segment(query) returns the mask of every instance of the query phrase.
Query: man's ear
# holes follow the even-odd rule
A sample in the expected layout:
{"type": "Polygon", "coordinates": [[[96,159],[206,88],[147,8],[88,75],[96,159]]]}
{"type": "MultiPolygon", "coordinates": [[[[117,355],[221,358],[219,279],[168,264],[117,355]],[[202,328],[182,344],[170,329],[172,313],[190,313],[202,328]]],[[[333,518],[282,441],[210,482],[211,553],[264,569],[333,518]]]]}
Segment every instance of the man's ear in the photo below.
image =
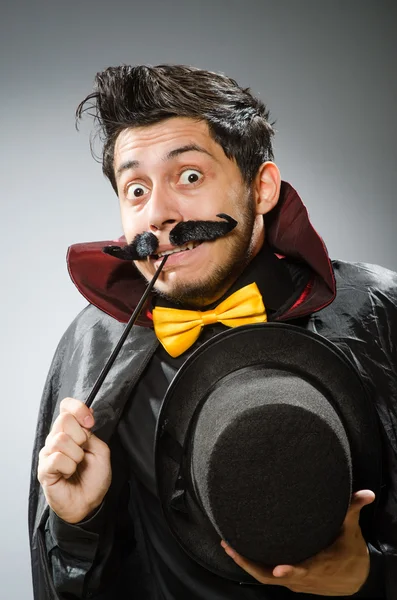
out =
{"type": "Polygon", "coordinates": [[[261,214],[264,215],[274,208],[278,201],[280,192],[281,182],[281,177],[280,172],[276,164],[270,161],[267,161],[261,165],[254,181],[254,195],[257,215],[261,214]]]}

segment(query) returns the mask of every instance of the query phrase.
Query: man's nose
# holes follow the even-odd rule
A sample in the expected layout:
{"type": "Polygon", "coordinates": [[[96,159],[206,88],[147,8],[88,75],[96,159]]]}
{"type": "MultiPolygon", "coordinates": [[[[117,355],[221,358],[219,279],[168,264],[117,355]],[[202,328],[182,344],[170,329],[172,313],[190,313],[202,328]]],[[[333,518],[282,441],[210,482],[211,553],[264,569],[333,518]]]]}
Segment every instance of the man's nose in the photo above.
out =
{"type": "Polygon", "coordinates": [[[162,188],[153,188],[149,203],[149,212],[148,216],[149,220],[149,230],[153,232],[160,231],[183,220],[182,216],[180,213],[177,199],[172,191],[162,188]]]}

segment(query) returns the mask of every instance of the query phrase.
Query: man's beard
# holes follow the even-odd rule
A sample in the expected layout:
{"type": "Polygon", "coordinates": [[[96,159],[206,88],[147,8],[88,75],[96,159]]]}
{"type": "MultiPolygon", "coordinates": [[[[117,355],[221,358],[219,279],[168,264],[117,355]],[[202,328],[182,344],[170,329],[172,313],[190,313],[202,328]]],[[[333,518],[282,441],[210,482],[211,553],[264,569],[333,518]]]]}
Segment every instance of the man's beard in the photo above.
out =
{"type": "Polygon", "coordinates": [[[245,197],[246,207],[239,221],[241,227],[240,231],[234,229],[224,241],[230,243],[230,251],[223,265],[218,265],[215,269],[207,278],[192,282],[175,282],[170,290],[166,292],[160,290],[155,287],[157,293],[168,300],[186,307],[201,308],[219,299],[243,272],[253,257],[252,241],[255,219],[256,217],[252,192],[250,192],[247,199],[245,197]]]}

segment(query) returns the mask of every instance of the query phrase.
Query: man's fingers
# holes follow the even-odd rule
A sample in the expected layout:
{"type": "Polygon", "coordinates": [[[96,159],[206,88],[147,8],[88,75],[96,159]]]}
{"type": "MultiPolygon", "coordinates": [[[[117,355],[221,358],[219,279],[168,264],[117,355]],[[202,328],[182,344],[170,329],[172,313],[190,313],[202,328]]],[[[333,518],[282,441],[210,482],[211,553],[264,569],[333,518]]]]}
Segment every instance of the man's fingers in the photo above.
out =
{"type": "Polygon", "coordinates": [[[301,579],[306,576],[308,572],[307,568],[301,566],[283,565],[279,565],[274,568],[272,573],[274,577],[281,578],[293,578],[297,580],[301,579]]]}
{"type": "Polygon", "coordinates": [[[261,581],[263,583],[269,583],[276,584],[277,582],[272,574],[272,569],[264,567],[246,559],[240,555],[236,552],[222,540],[221,544],[227,554],[233,559],[235,563],[243,569],[249,574],[256,579],[261,581]]]}
{"type": "Polygon", "coordinates": [[[88,440],[83,445],[85,452],[89,452],[101,457],[108,458],[110,455],[110,449],[108,445],[99,438],[93,434],[92,434],[88,440]]]}
{"type": "Polygon", "coordinates": [[[73,414],[66,412],[62,412],[57,418],[54,422],[53,426],[49,435],[46,440],[46,445],[50,439],[56,434],[63,432],[67,434],[74,440],[76,444],[81,445],[85,443],[91,434],[90,430],[83,427],[78,422],[73,414]]]}
{"type": "Polygon", "coordinates": [[[345,526],[356,525],[358,521],[360,514],[361,509],[365,506],[371,504],[375,499],[375,495],[373,491],[369,490],[361,490],[354,493],[345,519],[345,526]]]}
{"type": "Polygon", "coordinates": [[[84,459],[84,451],[67,433],[60,431],[49,438],[43,450],[43,456],[48,456],[56,452],[60,452],[71,459],[78,464],[84,459]]]}
{"type": "Polygon", "coordinates": [[[89,429],[93,427],[94,423],[93,411],[85,405],[82,401],[69,397],[62,400],[60,404],[60,414],[69,413],[73,415],[78,423],[83,427],[89,429]]]}
{"type": "Polygon", "coordinates": [[[375,499],[375,494],[372,490],[366,489],[358,491],[353,494],[352,499],[351,506],[355,505],[359,511],[364,506],[372,503],[375,499]]]}
{"type": "Polygon", "coordinates": [[[60,452],[55,452],[50,455],[45,457],[39,465],[38,474],[38,479],[42,485],[51,485],[59,481],[61,476],[68,480],[75,472],[78,464],[69,457],[60,452]]]}

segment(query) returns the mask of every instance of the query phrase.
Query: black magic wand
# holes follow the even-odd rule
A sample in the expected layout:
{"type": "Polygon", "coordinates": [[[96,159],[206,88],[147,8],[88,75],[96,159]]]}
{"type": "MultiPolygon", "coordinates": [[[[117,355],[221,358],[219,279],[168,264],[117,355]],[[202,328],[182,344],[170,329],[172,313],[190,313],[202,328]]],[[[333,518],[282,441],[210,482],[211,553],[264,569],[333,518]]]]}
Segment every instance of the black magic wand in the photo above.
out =
{"type": "Polygon", "coordinates": [[[118,342],[104,367],[98,377],[85,403],[87,407],[90,407],[96,396],[101,386],[116,358],[122,346],[137,318],[162,269],[169,255],[165,255],[156,272],[149,284],[130,318],[118,342]]]}
{"type": "MultiPolygon", "coordinates": [[[[227,234],[236,227],[237,221],[225,213],[216,214],[223,221],[188,221],[178,223],[171,231],[169,237],[171,245],[182,246],[192,241],[198,242],[213,241],[227,234]]],[[[168,257],[165,255],[129,320],[119,340],[107,362],[98,377],[85,403],[87,407],[91,406],[100,388],[138,316],[160,273],[168,257]]],[[[116,246],[110,246],[103,248],[103,252],[123,260],[141,260],[150,256],[157,257],[155,253],[158,247],[158,239],[152,232],[144,232],[137,235],[131,243],[123,248],[116,246]]]]}

